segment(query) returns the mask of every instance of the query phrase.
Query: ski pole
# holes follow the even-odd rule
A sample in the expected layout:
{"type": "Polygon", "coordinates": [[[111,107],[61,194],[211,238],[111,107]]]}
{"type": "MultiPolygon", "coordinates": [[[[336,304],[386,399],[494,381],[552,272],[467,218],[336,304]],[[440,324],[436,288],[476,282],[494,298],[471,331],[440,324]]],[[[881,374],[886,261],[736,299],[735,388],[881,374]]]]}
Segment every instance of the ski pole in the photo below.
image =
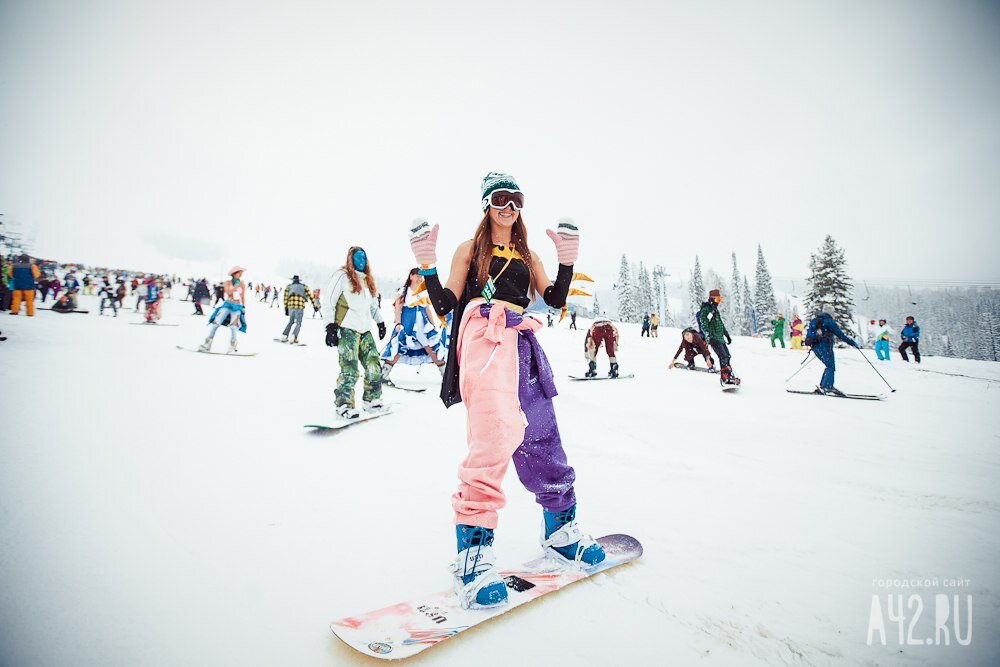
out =
{"type": "Polygon", "coordinates": [[[877,369],[867,357],[861,350],[859,346],[857,349],[859,353],[866,361],[876,373],[890,389],[893,394],[896,390],[888,382],[877,369]]]}
{"type": "Polygon", "coordinates": [[[807,353],[807,355],[803,362],[800,362],[800,368],[785,380],[786,383],[790,381],[796,375],[803,370],[808,363],[814,358],[812,354],[811,348],[807,353]]]}

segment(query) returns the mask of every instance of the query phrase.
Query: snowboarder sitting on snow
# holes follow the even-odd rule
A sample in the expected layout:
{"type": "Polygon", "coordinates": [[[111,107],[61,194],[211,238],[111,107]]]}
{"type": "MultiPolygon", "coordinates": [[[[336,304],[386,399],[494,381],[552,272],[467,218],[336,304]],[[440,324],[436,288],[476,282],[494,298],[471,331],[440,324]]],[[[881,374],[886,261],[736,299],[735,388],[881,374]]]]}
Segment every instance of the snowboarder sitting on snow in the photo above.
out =
{"type": "Polygon", "coordinates": [[[688,368],[694,371],[695,367],[694,359],[696,355],[700,355],[704,357],[707,366],[710,371],[714,371],[714,360],[704,339],[694,328],[687,328],[682,333],[682,340],[668,368],[672,369],[679,356],[683,353],[688,368]]]}
{"type": "Polygon", "coordinates": [[[783,350],[785,346],[784,341],[784,331],[785,319],[782,314],[779,313],[776,319],[771,321],[772,326],[775,328],[770,340],[773,349],[776,341],[780,343],[783,350]]]}
{"type": "Polygon", "coordinates": [[[618,330],[607,318],[599,316],[594,320],[585,337],[585,356],[588,361],[588,368],[584,377],[596,377],[596,362],[597,354],[603,342],[610,361],[609,378],[617,378],[619,374],[619,367],[616,356],[616,351],[618,346],[619,334],[618,330]]]}
{"type": "Polygon", "coordinates": [[[709,294],[708,300],[702,304],[697,316],[699,326],[707,341],[719,358],[720,368],[720,382],[725,385],[739,385],[742,381],[734,375],[730,365],[731,357],[727,345],[731,344],[732,340],[717,308],[723,299],[718,289],[712,289],[709,294]]]}
{"type": "Polygon", "coordinates": [[[844,396],[843,392],[834,387],[835,371],[835,360],[833,346],[836,338],[855,348],[859,347],[857,343],[845,334],[833,319],[834,310],[831,304],[823,304],[818,314],[809,323],[806,334],[805,343],[826,367],[823,373],[820,384],[815,393],[839,396],[844,396]]]}
{"type": "Polygon", "coordinates": [[[920,328],[913,316],[907,316],[905,325],[901,333],[902,342],[898,349],[904,361],[909,362],[906,349],[911,348],[913,353],[915,362],[920,364],[920,355],[918,347],[920,332],[920,328]]]}
{"type": "MultiPolygon", "coordinates": [[[[893,330],[888,326],[886,318],[879,318],[878,325],[874,330],[874,336],[875,340],[874,347],[878,360],[890,360],[890,340],[893,330]]],[[[875,324],[873,319],[870,324],[875,324]]]]}

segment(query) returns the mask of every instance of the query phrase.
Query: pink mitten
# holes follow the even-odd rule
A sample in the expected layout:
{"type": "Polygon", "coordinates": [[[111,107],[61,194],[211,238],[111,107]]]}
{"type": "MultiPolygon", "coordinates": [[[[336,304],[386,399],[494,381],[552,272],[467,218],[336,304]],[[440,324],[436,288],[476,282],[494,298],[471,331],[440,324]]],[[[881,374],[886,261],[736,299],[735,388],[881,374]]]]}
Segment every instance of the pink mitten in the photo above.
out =
{"type": "Polygon", "coordinates": [[[554,232],[550,229],[545,231],[555,245],[559,264],[566,265],[573,265],[576,261],[578,257],[579,245],[579,231],[572,219],[564,218],[560,220],[557,228],[558,232],[554,232]]]}
{"type": "Polygon", "coordinates": [[[431,229],[428,222],[423,219],[415,220],[410,230],[410,243],[414,256],[419,264],[423,266],[430,266],[436,263],[436,243],[440,226],[436,225],[431,229]]]}

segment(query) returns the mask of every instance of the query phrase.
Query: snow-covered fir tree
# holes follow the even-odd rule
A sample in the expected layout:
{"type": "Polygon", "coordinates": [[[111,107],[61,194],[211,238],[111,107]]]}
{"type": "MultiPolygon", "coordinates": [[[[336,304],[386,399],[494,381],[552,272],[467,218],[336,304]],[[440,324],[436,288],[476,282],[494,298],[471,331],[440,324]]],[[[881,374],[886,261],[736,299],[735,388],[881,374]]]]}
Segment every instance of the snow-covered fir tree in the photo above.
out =
{"type": "Polygon", "coordinates": [[[645,312],[655,312],[656,308],[654,302],[652,285],[649,273],[644,265],[640,262],[638,271],[637,288],[637,300],[638,312],[640,316],[645,312]]]}
{"type": "Polygon", "coordinates": [[[757,261],[755,279],[754,305],[757,316],[758,331],[762,334],[770,335],[774,328],[771,324],[771,320],[777,316],[777,307],[771,277],[760,245],[757,247],[757,261]]]}
{"type": "Polygon", "coordinates": [[[688,297],[689,297],[687,318],[685,318],[687,322],[695,322],[696,314],[707,297],[707,293],[704,288],[701,268],[698,256],[696,256],[694,268],[691,272],[688,287],[688,297]]]}
{"type": "Polygon", "coordinates": [[[594,317],[601,315],[601,307],[597,296],[595,292],[593,303],[591,316],[594,317]]]}
{"type": "Polygon", "coordinates": [[[753,335],[758,333],[758,324],[753,296],[747,276],[743,274],[743,286],[742,293],[744,313],[744,317],[746,321],[746,327],[747,335],[753,335]]]}
{"type": "Polygon", "coordinates": [[[848,336],[856,336],[853,311],[854,305],[852,296],[853,284],[846,271],[847,267],[844,249],[839,248],[832,236],[828,235],[817,253],[812,255],[810,261],[810,275],[807,279],[809,290],[806,297],[809,318],[815,315],[823,304],[830,304],[834,311],[833,317],[848,336]]]}
{"type": "Polygon", "coordinates": [[[749,335],[750,331],[747,322],[741,278],[738,268],[735,252],[732,252],[732,259],[731,292],[731,304],[730,311],[731,321],[726,323],[733,332],[739,335],[749,335]]]}
{"type": "Polygon", "coordinates": [[[979,321],[979,358],[990,361],[1000,361],[1000,322],[990,310],[985,310],[980,314],[979,321]]]}
{"type": "Polygon", "coordinates": [[[636,302],[635,288],[632,283],[631,271],[626,257],[623,253],[621,260],[620,269],[617,283],[615,285],[615,291],[618,304],[618,319],[622,322],[638,322],[638,306],[636,302]]]}

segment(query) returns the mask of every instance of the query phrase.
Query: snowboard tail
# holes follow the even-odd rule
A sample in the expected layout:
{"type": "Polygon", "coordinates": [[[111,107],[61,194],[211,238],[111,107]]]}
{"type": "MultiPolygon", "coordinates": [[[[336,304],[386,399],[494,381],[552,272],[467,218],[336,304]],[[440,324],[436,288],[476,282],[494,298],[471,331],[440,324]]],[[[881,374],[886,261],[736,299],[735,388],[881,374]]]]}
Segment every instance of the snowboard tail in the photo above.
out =
{"type": "Polygon", "coordinates": [[[500,575],[507,585],[508,603],[496,608],[467,610],[461,608],[453,590],[448,590],[359,615],[337,619],[331,623],[331,629],[341,640],[360,653],[385,660],[396,660],[410,657],[468,629],[501,615],[517,607],[581,580],[639,558],[643,551],[641,544],[630,535],[614,534],[596,539],[605,550],[606,559],[593,567],[580,569],[570,565],[562,565],[544,557],[530,561],[515,569],[501,570],[500,575]]]}
{"type": "Polygon", "coordinates": [[[578,376],[570,375],[568,376],[570,380],[581,381],[606,380],[621,380],[634,378],[635,374],[624,374],[614,378],[605,375],[601,375],[593,377],[578,376]]]}

